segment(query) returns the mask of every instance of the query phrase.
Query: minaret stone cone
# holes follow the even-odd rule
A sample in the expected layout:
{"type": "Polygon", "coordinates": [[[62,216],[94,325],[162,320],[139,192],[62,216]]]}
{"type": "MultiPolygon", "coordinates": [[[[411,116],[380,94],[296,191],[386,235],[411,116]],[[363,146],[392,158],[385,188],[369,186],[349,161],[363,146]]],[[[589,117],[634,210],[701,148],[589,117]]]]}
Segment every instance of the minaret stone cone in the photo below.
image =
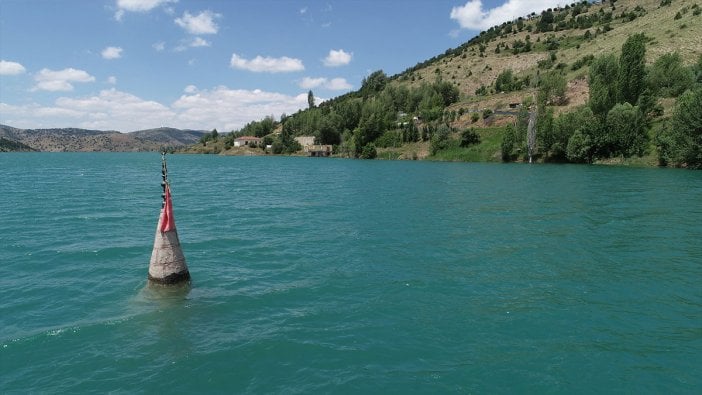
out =
{"type": "Polygon", "coordinates": [[[173,214],[172,201],[169,183],[168,185],[165,157],[163,159],[163,173],[164,203],[160,212],[148,273],[148,278],[151,283],[170,285],[171,284],[178,284],[190,281],[190,276],[180,244],[173,214]]]}

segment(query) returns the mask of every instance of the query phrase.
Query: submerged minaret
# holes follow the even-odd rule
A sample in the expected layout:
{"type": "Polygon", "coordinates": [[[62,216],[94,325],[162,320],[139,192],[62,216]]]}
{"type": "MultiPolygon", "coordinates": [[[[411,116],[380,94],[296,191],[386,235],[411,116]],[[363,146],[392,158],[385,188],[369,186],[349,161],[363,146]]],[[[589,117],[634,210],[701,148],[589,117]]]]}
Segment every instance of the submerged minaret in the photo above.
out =
{"type": "Polygon", "coordinates": [[[167,285],[174,284],[179,284],[190,281],[190,276],[180,244],[173,214],[172,203],[165,156],[165,151],[162,154],[162,175],[163,201],[155,236],[154,244],[149,266],[148,279],[150,283],[163,284],[167,285]]]}

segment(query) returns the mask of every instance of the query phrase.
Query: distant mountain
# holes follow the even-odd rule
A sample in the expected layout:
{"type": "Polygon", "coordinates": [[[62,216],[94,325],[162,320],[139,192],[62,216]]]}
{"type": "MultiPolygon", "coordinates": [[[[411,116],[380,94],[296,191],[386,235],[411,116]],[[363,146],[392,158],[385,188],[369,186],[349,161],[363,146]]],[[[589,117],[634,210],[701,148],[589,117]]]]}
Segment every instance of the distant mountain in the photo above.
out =
{"type": "Polygon", "coordinates": [[[9,142],[3,144],[3,150],[31,150],[57,152],[70,151],[154,151],[164,148],[172,148],[195,144],[207,132],[191,130],[182,130],[171,128],[162,128],[138,131],[131,133],[122,133],[115,131],[90,130],[73,128],[39,129],[20,129],[0,124],[0,137],[9,142]]]}
{"type": "Polygon", "coordinates": [[[192,130],[183,130],[172,128],[163,127],[159,128],[137,131],[130,133],[132,135],[143,140],[157,142],[167,146],[177,146],[190,145],[199,141],[201,137],[207,133],[206,131],[192,130]]]}

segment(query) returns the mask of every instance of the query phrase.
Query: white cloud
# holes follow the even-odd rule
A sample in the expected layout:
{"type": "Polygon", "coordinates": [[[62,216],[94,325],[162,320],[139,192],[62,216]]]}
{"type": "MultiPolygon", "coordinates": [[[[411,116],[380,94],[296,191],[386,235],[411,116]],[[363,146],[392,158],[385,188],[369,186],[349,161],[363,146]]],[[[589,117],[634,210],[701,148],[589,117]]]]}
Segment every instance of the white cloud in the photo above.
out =
{"type": "Polygon", "coordinates": [[[205,40],[200,37],[195,37],[190,43],[189,45],[192,47],[208,47],[212,44],[211,43],[205,40]]]}
{"type": "Polygon", "coordinates": [[[255,72],[265,72],[272,73],[303,71],[305,68],[301,60],[285,56],[278,58],[276,58],[257,56],[253,59],[246,59],[241,57],[235,53],[233,53],[230,61],[230,67],[255,72]]]}
{"type": "Polygon", "coordinates": [[[200,37],[196,37],[190,40],[182,40],[180,45],[174,48],[174,51],[181,52],[185,51],[189,48],[194,47],[207,47],[211,46],[211,43],[205,40],[200,37]]]}
{"type": "MultiPolygon", "coordinates": [[[[160,125],[162,121],[175,115],[169,108],[157,102],[145,100],[133,95],[113,89],[103,90],[96,96],[75,99],[64,97],[57,99],[55,103],[57,108],[71,110],[81,114],[84,119],[104,118],[103,124],[90,123],[90,127],[110,129],[116,127],[111,124],[113,120],[122,125],[133,125],[132,127],[149,124],[160,125]]],[[[127,126],[126,131],[137,130],[127,126]]]]}
{"type": "Polygon", "coordinates": [[[16,75],[25,73],[26,71],[25,67],[19,63],[10,61],[0,60],[0,75],[16,75]]]}
{"type": "Polygon", "coordinates": [[[117,21],[121,21],[126,11],[127,12],[136,12],[145,13],[150,11],[160,5],[178,1],[176,0],[117,0],[116,4],[117,10],[115,14],[115,18],[117,21]]]}
{"type": "Polygon", "coordinates": [[[556,0],[509,0],[503,4],[497,7],[485,10],[481,0],[468,0],[464,6],[453,7],[450,14],[450,18],[456,20],[462,29],[479,30],[486,30],[493,26],[525,16],[533,12],[539,12],[546,9],[555,7],[563,3],[556,0]]]}
{"type": "Polygon", "coordinates": [[[181,96],[171,107],[178,112],[177,119],[179,127],[184,127],[209,130],[215,127],[221,131],[229,131],[239,129],[252,120],[259,120],[271,114],[293,113],[308,106],[307,99],[307,93],[302,93],[296,96],[291,96],[279,93],[256,90],[248,90],[230,89],[224,86],[220,86],[210,90],[200,90],[181,96]]]}
{"type": "Polygon", "coordinates": [[[121,56],[123,49],[120,47],[115,47],[109,46],[111,47],[106,47],[101,53],[101,54],[103,58],[108,60],[117,59],[121,58],[121,56]]]}
{"type": "Polygon", "coordinates": [[[194,37],[188,44],[188,46],[195,48],[200,47],[208,47],[213,44],[208,41],[204,39],[201,37],[194,37]]]}
{"type": "Polygon", "coordinates": [[[306,14],[308,9],[307,7],[304,7],[300,9],[299,12],[302,15],[306,14]]]}
{"type": "Polygon", "coordinates": [[[324,65],[328,67],[336,67],[345,65],[349,64],[352,58],[353,54],[345,52],[342,48],[338,50],[330,50],[328,55],[323,61],[324,65]]]}
{"type": "Polygon", "coordinates": [[[348,90],[352,89],[353,86],[346,81],[346,79],[342,78],[333,78],[327,83],[326,88],[330,90],[348,90]]]}
{"type": "Polygon", "coordinates": [[[165,50],[165,42],[156,42],[158,43],[154,43],[152,46],[157,52],[161,52],[165,50]]]}
{"type": "Polygon", "coordinates": [[[81,82],[83,83],[96,81],[94,77],[82,70],[70,68],[62,70],[56,71],[44,68],[40,72],[36,74],[34,78],[37,83],[33,90],[60,91],[71,91],[75,87],[70,83],[77,82],[81,82]]]}
{"type": "Polygon", "coordinates": [[[175,18],[175,23],[191,34],[199,35],[204,34],[216,34],[219,28],[214,19],[219,17],[222,15],[213,13],[210,11],[204,11],[197,15],[193,15],[186,11],[181,18],[175,18]]]}
{"type": "Polygon", "coordinates": [[[352,88],[352,85],[347,82],[345,78],[334,78],[330,80],[324,77],[316,78],[305,77],[300,81],[299,86],[300,88],[305,89],[321,88],[329,90],[348,90],[352,88]]]}
{"type": "Polygon", "coordinates": [[[22,106],[16,106],[0,103],[0,121],[16,127],[27,128],[68,127],[77,127],[91,129],[131,131],[150,128],[170,124],[176,115],[170,108],[159,103],[142,99],[127,93],[113,89],[102,90],[98,95],[79,98],[62,97],[56,100],[52,106],[42,106],[36,103],[22,106]]]}
{"type": "Polygon", "coordinates": [[[112,85],[116,85],[117,83],[117,78],[114,76],[109,76],[107,79],[107,83],[108,83],[112,85]]]}
{"type": "Polygon", "coordinates": [[[317,78],[305,77],[299,82],[299,87],[303,89],[309,89],[316,88],[320,86],[321,86],[327,82],[327,79],[322,77],[323,78],[317,78]]]}
{"type": "MultiPolygon", "coordinates": [[[[283,113],[291,114],[307,107],[307,91],[295,96],[259,90],[246,90],[230,89],[225,86],[221,86],[208,90],[202,90],[190,84],[179,99],[170,105],[166,105],[153,101],[143,99],[131,94],[114,89],[103,90],[96,95],[76,98],[62,97],[56,100],[53,105],[43,106],[36,103],[18,106],[0,103],[0,123],[22,128],[72,127],[106,130],[117,130],[126,132],[164,126],[205,130],[216,128],[221,131],[229,131],[239,129],[252,120],[259,120],[272,114],[279,115],[283,113]]],[[[318,101],[324,100],[318,97],[318,101]]]]}

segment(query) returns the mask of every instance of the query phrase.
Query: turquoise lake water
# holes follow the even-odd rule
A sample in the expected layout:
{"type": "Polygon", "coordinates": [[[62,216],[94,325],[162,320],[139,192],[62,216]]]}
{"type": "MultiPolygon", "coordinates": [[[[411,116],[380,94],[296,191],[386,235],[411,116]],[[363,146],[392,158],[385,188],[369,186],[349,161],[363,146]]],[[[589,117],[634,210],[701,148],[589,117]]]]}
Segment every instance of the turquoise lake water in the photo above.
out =
{"type": "Polygon", "coordinates": [[[304,394],[317,393],[698,393],[702,390],[702,171],[563,165],[524,165],[373,161],[277,157],[168,156],[176,223],[193,282],[191,289],[167,291],[146,287],[147,270],[160,206],[160,155],[153,153],[29,153],[0,155],[0,393],[53,392],[304,394]]]}

